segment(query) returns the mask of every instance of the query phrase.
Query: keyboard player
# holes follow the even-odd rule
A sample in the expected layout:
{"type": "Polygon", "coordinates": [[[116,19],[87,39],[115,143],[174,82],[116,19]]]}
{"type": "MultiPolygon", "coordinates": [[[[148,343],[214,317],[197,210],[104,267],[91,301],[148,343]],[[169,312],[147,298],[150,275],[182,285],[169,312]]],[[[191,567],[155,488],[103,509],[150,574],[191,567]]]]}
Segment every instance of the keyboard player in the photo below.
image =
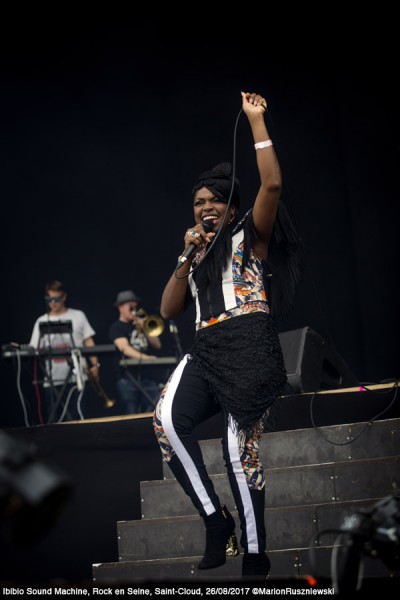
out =
{"type": "Polygon", "coordinates": [[[114,360],[113,379],[117,404],[116,409],[119,414],[135,414],[153,411],[160,394],[160,384],[153,379],[148,377],[147,371],[142,372],[140,365],[135,368],[134,372],[126,366],[121,365],[121,358],[137,359],[142,362],[153,361],[161,348],[161,341],[158,335],[149,335],[144,326],[146,319],[141,317],[137,314],[141,301],[139,297],[131,290],[126,290],[118,293],[114,305],[118,311],[120,317],[110,326],[109,333],[110,341],[114,344],[118,352],[114,360]]]}
{"type": "Polygon", "coordinates": [[[34,325],[31,337],[30,344],[33,348],[49,349],[48,357],[40,361],[41,372],[37,373],[42,384],[42,392],[39,405],[39,423],[50,423],[74,420],[83,420],[84,413],[85,384],[87,380],[87,367],[90,366],[91,375],[97,380],[99,379],[99,365],[97,356],[91,354],[87,359],[77,355],[72,360],[72,353],[68,356],[51,356],[51,349],[88,347],[95,346],[94,338],[95,332],[83,311],[67,307],[67,292],[63,282],[54,279],[45,285],[45,301],[47,308],[47,312],[38,318],[34,325]],[[71,331],[58,331],[52,326],[71,323],[71,331]]]}

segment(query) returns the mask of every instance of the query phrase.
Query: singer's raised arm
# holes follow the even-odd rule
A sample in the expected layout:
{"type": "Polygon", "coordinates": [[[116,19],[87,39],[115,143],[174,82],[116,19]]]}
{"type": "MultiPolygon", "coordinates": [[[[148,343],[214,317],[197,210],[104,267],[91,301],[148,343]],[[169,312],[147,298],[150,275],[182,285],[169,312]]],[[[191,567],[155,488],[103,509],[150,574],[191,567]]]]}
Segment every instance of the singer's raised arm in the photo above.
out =
{"type": "Polygon", "coordinates": [[[253,208],[253,221],[257,236],[252,245],[254,252],[265,260],[268,258],[268,247],[275,220],[282,187],[282,181],[281,172],[277,157],[265,123],[264,114],[267,106],[265,99],[257,95],[242,92],[242,108],[248,119],[252,131],[260,180],[260,187],[253,208]]]}

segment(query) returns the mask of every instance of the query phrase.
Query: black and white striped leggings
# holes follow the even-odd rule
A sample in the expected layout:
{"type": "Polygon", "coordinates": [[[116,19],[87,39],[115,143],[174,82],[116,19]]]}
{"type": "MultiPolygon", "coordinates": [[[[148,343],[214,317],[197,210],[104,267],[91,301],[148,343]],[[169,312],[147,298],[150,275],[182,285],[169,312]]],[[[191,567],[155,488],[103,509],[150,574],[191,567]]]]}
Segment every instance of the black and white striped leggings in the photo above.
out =
{"type": "MultiPolygon", "coordinates": [[[[205,466],[200,446],[194,432],[194,428],[206,419],[220,411],[208,384],[200,375],[190,356],[186,355],[175,369],[162,393],[154,414],[154,428],[164,460],[168,463],[175,477],[191,500],[201,516],[206,516],[215,512],[221,505],[205,466]]],[[[265,485],[264,472],[259,459],[259,443],[261,432],[259,427],[255,427],[253,436],[248,436],[227,424],[224,428],[222,438],[222,449],[231,488],[240,520],[242,533],[241,538],[241,545],[248,553],[260,553],[265,550],[266,538],[264,517],[265,497],[265,485]]]]}

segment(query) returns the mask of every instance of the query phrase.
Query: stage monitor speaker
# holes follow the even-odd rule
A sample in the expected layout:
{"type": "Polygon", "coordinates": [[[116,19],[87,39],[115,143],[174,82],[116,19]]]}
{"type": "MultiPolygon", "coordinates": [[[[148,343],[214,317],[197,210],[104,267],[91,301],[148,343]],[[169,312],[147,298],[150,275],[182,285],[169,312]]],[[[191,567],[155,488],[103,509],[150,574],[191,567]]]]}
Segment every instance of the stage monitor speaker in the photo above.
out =
{"type": "Polygon", "coordinates": [[[342,358],[325,340],[309,327],[283,332],[279,336],[282,348],[288,379],[285,393],[305,393],[347,387],[354,387],[359,385],[359,380],[342,358]]]}

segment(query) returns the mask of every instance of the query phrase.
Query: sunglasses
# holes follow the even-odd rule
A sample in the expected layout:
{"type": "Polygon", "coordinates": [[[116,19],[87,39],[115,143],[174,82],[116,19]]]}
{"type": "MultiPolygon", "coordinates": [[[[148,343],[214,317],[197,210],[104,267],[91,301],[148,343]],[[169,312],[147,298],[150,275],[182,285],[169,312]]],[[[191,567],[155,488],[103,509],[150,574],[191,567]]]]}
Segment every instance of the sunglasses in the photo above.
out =
{"type": "Polygon", "coordinates": [[[50,302],[61,302],[62,300],[62,296],[53,297],[49,296],[45,296],[45,301],[49,303],[50,302]]]}

